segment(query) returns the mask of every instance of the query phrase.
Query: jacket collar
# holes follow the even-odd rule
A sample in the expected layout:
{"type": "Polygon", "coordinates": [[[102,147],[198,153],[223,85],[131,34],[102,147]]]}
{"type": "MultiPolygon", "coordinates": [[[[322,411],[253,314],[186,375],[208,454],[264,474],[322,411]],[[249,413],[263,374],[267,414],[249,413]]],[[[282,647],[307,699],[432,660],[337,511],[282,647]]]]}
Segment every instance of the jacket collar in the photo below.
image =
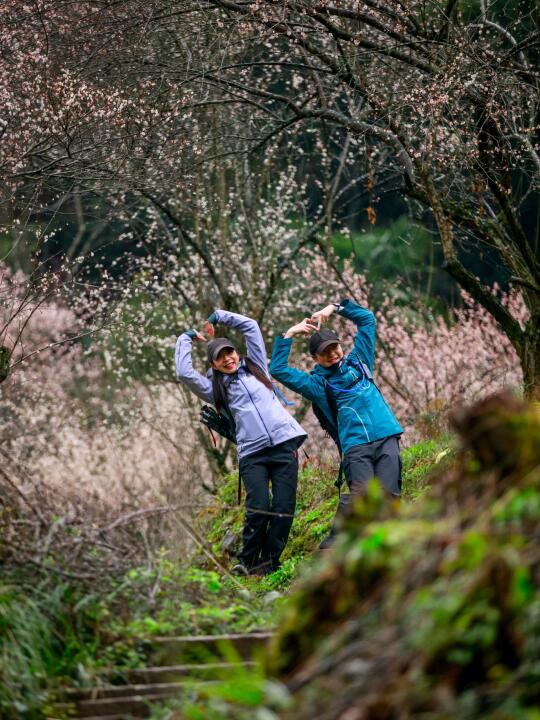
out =
{"type": "Polygon", "coordinates": [[[312,374],[321,376],[326,378],[334,376],[342,372],[345,368],[347,358],[343,357],[339,362],[328,368],[324,367],[319,364],[316,364],[313,369],[312,374]]]}

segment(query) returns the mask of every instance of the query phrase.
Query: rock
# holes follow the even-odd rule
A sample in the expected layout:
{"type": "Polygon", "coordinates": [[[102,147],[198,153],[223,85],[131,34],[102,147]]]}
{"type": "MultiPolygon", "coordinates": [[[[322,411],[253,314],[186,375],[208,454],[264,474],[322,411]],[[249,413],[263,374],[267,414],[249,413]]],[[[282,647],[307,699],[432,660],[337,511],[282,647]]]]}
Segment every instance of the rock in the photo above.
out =
{"type": "Polygon", "coordinates": [[[269,606],[273,604],[278,598],[282,597],[281,593],[277,591],[272,591],[267,593],[266,593],[263,598],[263,605],[265,606],[269,606]]]}
{"type": "Polygon", "coordinates": [[[220,547],[221,551],[230,555],[234,555],[238,547],[239,543],[239,539],[238,535],[229,529],[228,529],[221,543],[220,547]]]}

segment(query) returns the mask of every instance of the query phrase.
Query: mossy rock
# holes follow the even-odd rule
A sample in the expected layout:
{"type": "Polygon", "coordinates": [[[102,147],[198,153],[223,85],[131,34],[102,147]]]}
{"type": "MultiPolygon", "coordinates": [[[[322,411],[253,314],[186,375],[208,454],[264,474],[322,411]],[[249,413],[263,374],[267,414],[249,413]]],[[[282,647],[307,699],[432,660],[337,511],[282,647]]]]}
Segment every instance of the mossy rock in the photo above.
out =
{"type": "Polygon", "coordinates": [[[281,718],[346,717],[389,719],[404,717],[510,720],[535,717],[540,697],[540,548],[540,412],[509,396],[500,395],[456,416],[454,421],[462,436],[462,446],[456,462],[435,472],[430,479],[431,492],[413,503],[388,504],[374,483],[368,496],[358,502],[335,546],[299,584],[285,609],[269,654],[268,671],[285,682],[291,694],[290,706],[281,718]]]}

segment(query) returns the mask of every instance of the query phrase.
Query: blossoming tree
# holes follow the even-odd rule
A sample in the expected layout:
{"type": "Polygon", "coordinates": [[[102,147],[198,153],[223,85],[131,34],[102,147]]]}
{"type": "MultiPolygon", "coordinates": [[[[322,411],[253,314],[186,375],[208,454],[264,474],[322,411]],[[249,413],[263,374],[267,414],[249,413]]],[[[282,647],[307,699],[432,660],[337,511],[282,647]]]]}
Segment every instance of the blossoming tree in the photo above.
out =
{"type": "MultiPolygon", "coordinates": [[[[229,51],[229,62],[211,62],[204,67],[205,87],[215,101],[241,103],[250,114],[251,147],[263,145],[268,139],[300,137],[303,129],[317,125],[321,136],[347,139],[350,149],[363,155],[369,175],[367,196],[375,178],[396,190],[396,175],[401,179],[398,190],[416,208],[428,210],[436,223],[447,269],[464,290],[493,316],[514,346],[523,368],[526,393],[540,398],[540,262],[537,243],[540,172],[538,145],[539,76],[537,71],[539,10],[529,3],[428,3],[418,0],[352,0],[345,2],[211,0],[195,4],[200,12],[207,11],[209,27],[217,27],[229,51]],[[477,278],[475,267],[488,271],[496,263],[501,279],[510,279],[521,288],[528,311],[528,321],[522,326],[498,297],[477,278]]],[[[368,212],[374,220],[373,196],[369,198],[368,212]]]]}

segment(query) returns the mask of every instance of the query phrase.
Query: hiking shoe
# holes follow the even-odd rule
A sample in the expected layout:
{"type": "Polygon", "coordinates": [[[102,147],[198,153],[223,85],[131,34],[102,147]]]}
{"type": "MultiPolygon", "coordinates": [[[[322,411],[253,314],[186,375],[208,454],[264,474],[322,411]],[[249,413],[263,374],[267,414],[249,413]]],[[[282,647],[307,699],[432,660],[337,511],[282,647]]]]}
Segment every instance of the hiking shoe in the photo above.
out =
{"type": "Polygon", "coordinates": [[[232,567],[230,571],[232,575],[247,577],[250,573],[247,567],[241,563],[238,563],[232,567]]]}
{"type": "Polygon", "coordinates": [[[323,539],[319,546],[319,550],[329,550],[333,545],[335,540],[335,536],[331,534],[330,534],[325,538],[323,539]]]}
{"type": "Polygon", "coordinates": [[[264,564],[250,569],[249,574],[255,576],[263,577],[273,573],[278,568],[274,568],[269,565],[264,564]]]}

